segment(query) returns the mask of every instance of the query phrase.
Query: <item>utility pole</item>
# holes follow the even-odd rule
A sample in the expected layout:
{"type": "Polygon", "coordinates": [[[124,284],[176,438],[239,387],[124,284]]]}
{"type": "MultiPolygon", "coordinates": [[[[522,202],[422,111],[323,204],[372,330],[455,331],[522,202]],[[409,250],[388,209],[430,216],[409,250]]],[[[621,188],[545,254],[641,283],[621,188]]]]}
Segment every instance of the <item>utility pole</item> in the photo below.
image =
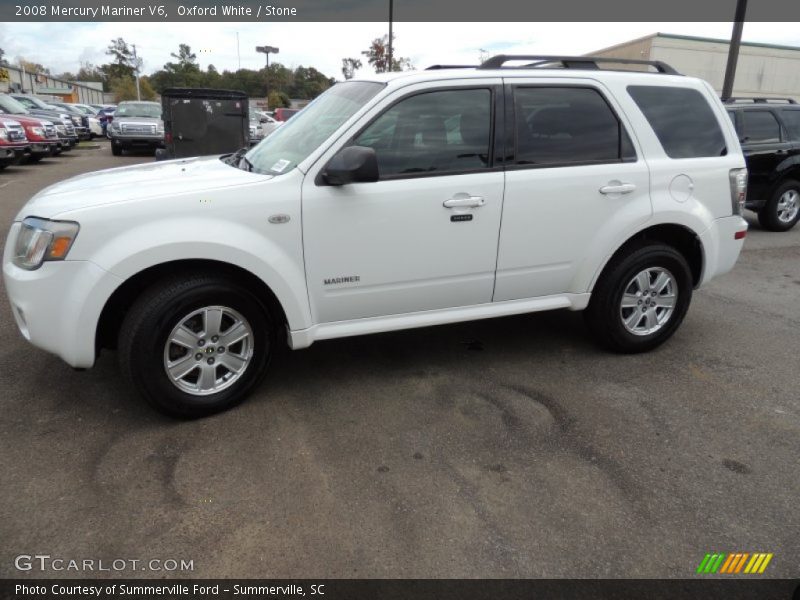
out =
{"type": "Polygon", "coordinates": [[[269,110],[269,92],[270,94],[269,85],[269,53],[278,54],[279,52],[279,48],[265,45],[265,46],[256,46],[256,52],[260,53],[264,53],[266,56],[266,85],[267,107],[269,110]]]}
{"type": "Polygon", "coordinates": [[[727,101],[732,96],[735,76],[740,48],[741,40],[747,5],[747,0],[738,0],[735,11],[733,28],[729,50],[723,87],[721,96],[723,101],[727,101]]]}
{"type": "Polygon", "coordinates": [[[140,88],[139,75],[139,63],[135,44],[132,44],[134,58],[134,62],[135,82],[136,88],[137,100],[141,100],[140,88]]]}
{"type": "Polygon", "coordinates": [[[387,71],[389,72],[393,71],[393,0],[389,0],[389,27],[388,50],[387,56],[388,60],[388,66],[387,71]]]}

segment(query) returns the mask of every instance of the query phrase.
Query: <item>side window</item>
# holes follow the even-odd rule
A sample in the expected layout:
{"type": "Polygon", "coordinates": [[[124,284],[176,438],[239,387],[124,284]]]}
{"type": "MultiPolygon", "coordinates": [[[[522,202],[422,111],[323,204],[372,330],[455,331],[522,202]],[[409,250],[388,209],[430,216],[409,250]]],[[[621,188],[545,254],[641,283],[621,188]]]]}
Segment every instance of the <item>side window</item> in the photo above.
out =
{"type": "Polygon", "coordinates": [[[781,115],[789,131],[791,140],[794,141],[800,141],[800,109],[785,109],[781,111],[781,115]]]}
{"type": "Polygon", "coordinates": [[[388,109],[374,121],[352,142],[356,145],[367,146],[375,149],[381,178],[424,173],[437,173],[456,172],[488,168],[490,161],[491,124],[491,91],[487,89],[464,89],[435,91],[414,95],[401,101],[388,109]]]}
{"type": "Polygon", "coordinates": [[[613,162],[635,158],[632,144],[623,126],[599,92],[589,88],[567,87],[519,87],[514,90],[516,148],[516,164],[559,165],[589,162],[613,162]]]}
{"type": "Polygon", "coordinates": [[[747,143],[774,143],[780,141],[780,125],[772,112],[766,110],[762,111],[752,111],[744,110],[742,116],[743,117],[742,134],[743,140],[747,143]]]}
{"type": "Polygon", "coordinates": [[[725,155],[727,151],[725,139],[714,113],[704,96],[699,91],[689,88],[658,86],[628,86],[628,92],[649,122],[667,155],[672,159],[699,157],[711,157],[725,155]]]}

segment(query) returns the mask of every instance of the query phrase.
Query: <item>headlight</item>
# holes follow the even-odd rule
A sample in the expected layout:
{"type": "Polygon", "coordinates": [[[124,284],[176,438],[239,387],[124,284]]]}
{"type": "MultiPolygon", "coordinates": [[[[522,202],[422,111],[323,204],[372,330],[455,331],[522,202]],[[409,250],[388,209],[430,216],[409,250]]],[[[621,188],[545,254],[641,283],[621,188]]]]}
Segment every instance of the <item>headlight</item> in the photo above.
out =
{"type": "Polygon", "coordinates": [[[65,134],[66,132],[66,127],[63,125],[56,125],[56,130],[60,133],[65,134]]]}
{"type": "Polygon", "coordinates": [[[41,127],[37,127],[33,126],[35,127],[29,127],[28,130],[30,132],[34,135],[36,136],[43,137],[45,136],[45,132],[43,128],[41,127]]]}
{"type": "Polygon", "coordinates": [[[4,128],[0,128],[0,140],[8,141],[9,137],[7,130],[4,128]]]}
{"type": "Polygon", "coordinates": [[[23,219],[16,241],[13,261],[18,267],[28,270],[34,270],[40,267],[44,261],[64,260],[68,253],[79,231],[78,223],[66,221],[56,221],[32,217],[23,219]]]}

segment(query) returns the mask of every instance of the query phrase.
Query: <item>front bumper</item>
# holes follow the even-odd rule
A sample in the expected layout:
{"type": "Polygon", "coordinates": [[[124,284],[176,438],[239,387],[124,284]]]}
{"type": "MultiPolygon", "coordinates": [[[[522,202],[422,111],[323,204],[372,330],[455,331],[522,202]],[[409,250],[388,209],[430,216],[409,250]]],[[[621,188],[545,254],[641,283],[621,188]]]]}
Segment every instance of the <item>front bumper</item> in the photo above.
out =
{"type": "Polygon", "coordinates": [[[113,133],[111,136],[111,143],[118,147],[127,148],[164,148],[164,136],[154,136],[136,135],[130,136],[113,133]]]}
{"type": "Polygon", "coordinates": [[[21,269],[11,262],[13,247],[20,224],[15,222],[8,236],[3,261],[3,272],[5,285],[15,320],[22,335],[34,345],[58,356],[75,368],[88,368],[94,364],[96,356],[96,329],[103,306],[113,292],[123,281],[89,261],[72,261],[46,262],[38,269],[31,271],[21,269]]]}
{"type": "Polygon", "coordinates": [[[715,277],[728,272],[734,267],[744,244],[744,238],[742,233],[747,231],[749,225],[740,215],[716,219],[708,229],[699,236],[704,252],[704,266],[700,285],[704,284],[715,277]]]}
{"type": "Polygon", "coordinates": [[[25,144],[11,146],[10,145],[4,146],[0,146],[0,164],[6,165],[13,164],[23,158],[26,152],[29,151],[29,145],[25,144]]]}

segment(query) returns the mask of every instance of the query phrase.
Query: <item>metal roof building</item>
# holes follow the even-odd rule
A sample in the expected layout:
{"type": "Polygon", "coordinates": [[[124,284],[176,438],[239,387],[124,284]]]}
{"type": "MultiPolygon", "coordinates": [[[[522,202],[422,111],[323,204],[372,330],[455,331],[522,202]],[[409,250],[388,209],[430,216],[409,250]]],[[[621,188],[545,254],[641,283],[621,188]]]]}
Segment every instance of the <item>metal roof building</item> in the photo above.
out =
{"type": "MultiPolygon", "coordinates": [[[[709,82],[718,93],[722,90],[729,45],[729,40],[656,33],[590,53],[594,56],[662,61],[672,66],[682,74],[699,77],[709,82]]],[[[748,42],[742,41],[734,85],[733,96],[790,97],[800,100],[800,47],[748,42]]]]}

